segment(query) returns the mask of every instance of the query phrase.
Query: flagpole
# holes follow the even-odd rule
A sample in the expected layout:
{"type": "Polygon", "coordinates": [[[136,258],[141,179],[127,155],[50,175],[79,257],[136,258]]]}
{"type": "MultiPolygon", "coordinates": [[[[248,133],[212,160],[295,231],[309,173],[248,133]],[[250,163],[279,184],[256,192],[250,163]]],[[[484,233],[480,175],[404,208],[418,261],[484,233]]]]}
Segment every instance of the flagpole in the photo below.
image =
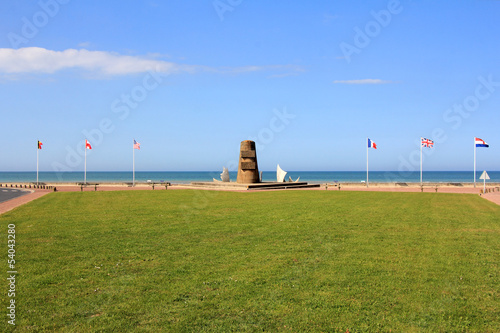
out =
{"type": "Polygon", "coordinates": [[[486,185],[485,187],[486,177],[487,179],[486,174],[483,181],[484,186],[483,184],[483,194],[487,193],[486,192],[486,185]]]}
{"type": "Polygon", "coordinates": [[[474,140],[474,189],[476,186],[476,141],[475,143],[476,139],[475,137],[474,140]]]}
{"type": "Polygon", "coordinates": [[[423,185],[422,168],[422,140],[423,140],[421,136],[420,152],[420,182],[421,186],[423,185]]]}
{"type": "Polygon", "coordinates": [[[86,155],[87,147],[87,139],[85,142],[85,149],[84,147],[85,152],[85,156],[84,171],[84,185],[86,185],[86,157],[87,153],[86,155]]]}
{"type": "Polygon", "coordinates": [[[133,144],[133,186],[135,186],[135,148],[133,144]]]}
{"type": "Polygon", "coordinates": [[[366,142],[367,158],[367,171],[366,182],[366,186],[369,187],[369,151],[368,142],[369,138],[368,137],[366,142]]]}
{"type": "Polygon", "coordinates": [[[37,141],[37,172],[36,183],[38,187],[39,181],[39,141],[37,141]]]}

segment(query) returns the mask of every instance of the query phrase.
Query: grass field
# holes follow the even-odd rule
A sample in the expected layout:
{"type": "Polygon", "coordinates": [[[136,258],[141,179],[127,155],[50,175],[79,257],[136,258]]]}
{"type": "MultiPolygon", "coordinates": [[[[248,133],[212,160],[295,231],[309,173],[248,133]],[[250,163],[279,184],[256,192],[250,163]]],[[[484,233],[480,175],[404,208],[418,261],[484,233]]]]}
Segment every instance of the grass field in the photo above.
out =
{"type": "MultiPolygon", "coordinates": [[[[20,332],[52,330],[77,332],[100,331],[244,332],[248,331],[291,332],[320,331],[329,332],[500,332],[500,283],[499,269],[500,247],[500,207],[475,195],[420,193],[394,193],[315,191],[289,191],[246,193],[177,190],[173,191],[141,191],[54,193],[0,216],[5,259],[7,255],[7,225],[16,224],[16,268],[19,273],[16,282],[16,329],[20,332]]],[[[3,332],[10,328],[6,316],[9,299],[6,286],[1,294],[3,332]]],[[[8,266],[5,260],[0,267],[7,276],[8,266]]]]}

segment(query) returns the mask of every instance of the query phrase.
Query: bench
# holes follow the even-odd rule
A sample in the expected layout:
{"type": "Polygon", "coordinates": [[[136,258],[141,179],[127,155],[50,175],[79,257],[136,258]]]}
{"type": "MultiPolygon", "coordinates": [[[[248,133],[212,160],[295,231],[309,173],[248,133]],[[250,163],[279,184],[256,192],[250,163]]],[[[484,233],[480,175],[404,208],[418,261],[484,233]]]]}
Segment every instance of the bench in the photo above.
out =
{"type": "Polygon", "coordinates": [[[167,190],[169,185],[170,187],[171,185],[171,183],[169,182],[162,182],[158,183],[152,182],[148,182],[149,185],[151,185],[153,190],[154,190],[155,186],[156,185],[165,186],[165,190],[167,190]]]}
{"type": "Polygon", "coordinates": [[[97,191],[97,186],[101,184],[97,183],[78,183],[76,184],[80,186],[82,192],[83,192],[83,188],[88,186],[91,185],[89,186],[94,186],[95,191],[97,191]]]}

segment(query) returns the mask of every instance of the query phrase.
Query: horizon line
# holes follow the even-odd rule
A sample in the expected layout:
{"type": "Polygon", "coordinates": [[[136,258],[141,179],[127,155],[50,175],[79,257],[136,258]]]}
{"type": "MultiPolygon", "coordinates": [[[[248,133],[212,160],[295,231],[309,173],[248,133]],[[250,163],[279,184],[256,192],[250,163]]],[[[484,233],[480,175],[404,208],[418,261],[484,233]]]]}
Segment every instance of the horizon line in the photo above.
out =
{"type": "MultiPolygon", "coordinates": [[[[219,170],[179,170],[164,170],[160,171],[156,170],[145,170],[137,171],[134,172],[200,172],[222,172],[219,170]]],[[[366,173],[366,169],[364,170],[291,170],[286,172],[362,172],[366,173]]],[[[475,170],[423,170],[423,172],[469,172],[473,173],[475,170]]],[[[411,171],[385,170],[371,170],[368,172],[391,172],[396,173],[411,172],[415,172],[419,173],[419,170],[411,171]]],[[[100,170],[88,171],[87,169],[87,173],[94,172],[133,172],[133,170],[100,170]]],[[[75,173],[84,172],[84,170],[72,171],[40,171],[39,172],[66,173],[75,173]]],[[[32,172],[36,172],[36,170],[24,170],[22,171],[0,171],[0,173],[5,173],[9,172],[11,173],[32,172]]],[[[500,172],[500,170],[481,170],[476,170],[476,174],[484,171],[491,172],[500,172]]],[[[264,172],[276,172],[276,170],[258,170],[264,172]]],[[[237,172],[237,170],[231,170],[228,172],[237,172]]]]}

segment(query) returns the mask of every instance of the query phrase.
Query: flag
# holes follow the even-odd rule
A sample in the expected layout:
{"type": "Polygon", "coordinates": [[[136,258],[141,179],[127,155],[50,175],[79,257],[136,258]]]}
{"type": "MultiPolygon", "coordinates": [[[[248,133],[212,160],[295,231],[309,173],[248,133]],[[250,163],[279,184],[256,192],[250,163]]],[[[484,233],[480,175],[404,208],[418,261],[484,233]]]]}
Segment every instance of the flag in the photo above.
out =
{"type": "Polygon", "coordinates": [[[479,138],[476,138],[475,136],[475,147],[486,147],[486,148],[490,146],[483,140],[479,138]]]}
{"type": "Polygon", "coordinates": [[[376,143],[369,139],[368,140],[368,148],[372,148],[377,149],[377,147],[376,143]]]}
{"type": "Polygon", "coordinates": [[[39,141],[38,140],[38,145],[37,143],[38,149],[42,149],[42,147],[43,143],[39,141]]]}
{"type": "Polygon", "coordinates": [[[92,149],[92,148],[89,142],[87,141],[89,140],[85,140],[86,144],[86,149],[92,149]]]}
{"type": "Polygon", "coordinates": [[[433,148],[434,142],[432,140],[424,138],[421,138],[421,146],[424,147],[433,148]]]}
{"type": "Polygon", "coordinates": [[[140,143],[138,143],[134,138],[134,142],[133,149],[137,149],[140,150],[140,143]]]}

